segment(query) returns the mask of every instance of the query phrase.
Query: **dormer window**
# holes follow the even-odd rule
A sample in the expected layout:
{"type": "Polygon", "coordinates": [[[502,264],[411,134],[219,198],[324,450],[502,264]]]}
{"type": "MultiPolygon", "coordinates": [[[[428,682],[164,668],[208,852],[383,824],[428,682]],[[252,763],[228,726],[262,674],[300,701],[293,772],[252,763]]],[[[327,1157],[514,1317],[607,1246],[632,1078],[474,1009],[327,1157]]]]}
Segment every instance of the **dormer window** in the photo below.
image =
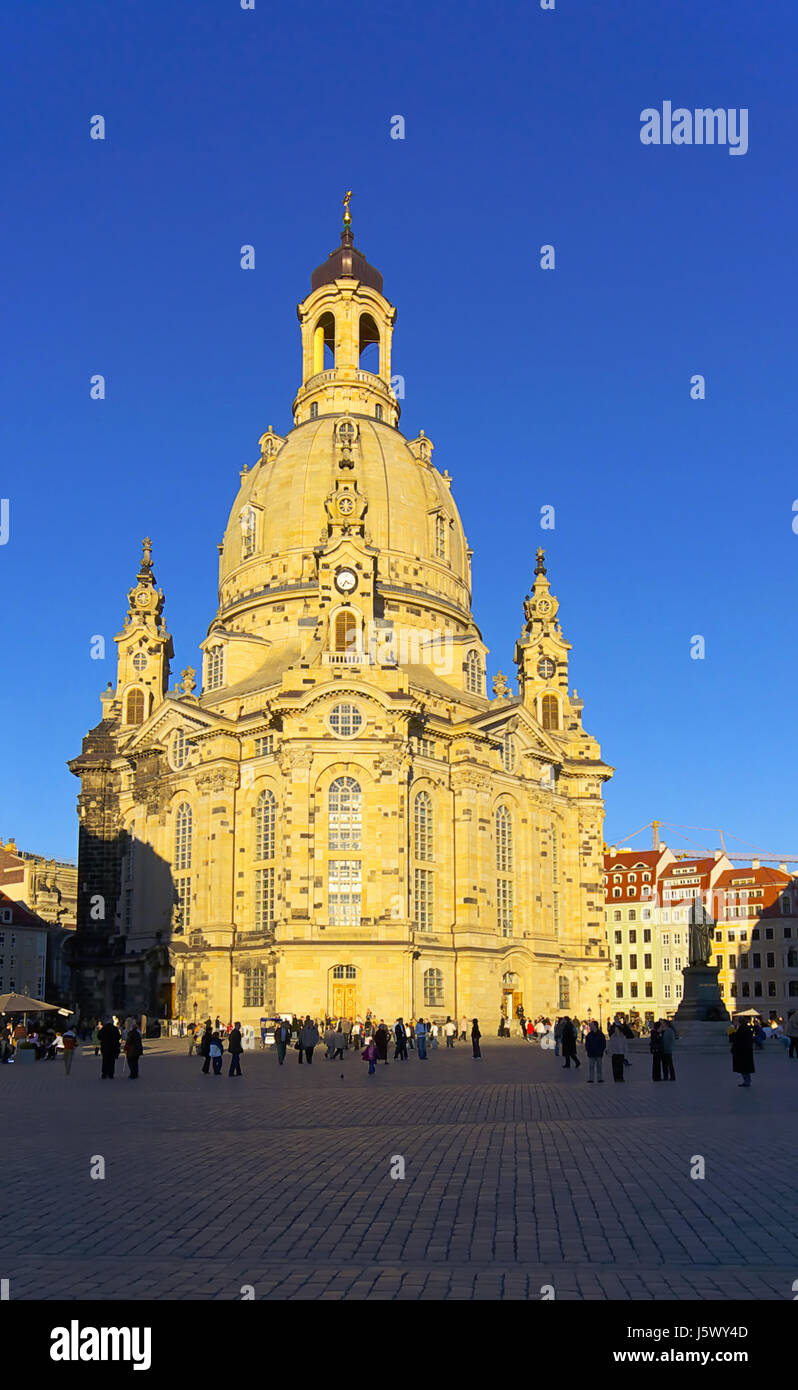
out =
{"type": "Polygon", "coordinates": [[[220,689],[224,682],[224,648],[220,643],[206,650],[206,679],[205,686],[206,690],[220,689]]]}

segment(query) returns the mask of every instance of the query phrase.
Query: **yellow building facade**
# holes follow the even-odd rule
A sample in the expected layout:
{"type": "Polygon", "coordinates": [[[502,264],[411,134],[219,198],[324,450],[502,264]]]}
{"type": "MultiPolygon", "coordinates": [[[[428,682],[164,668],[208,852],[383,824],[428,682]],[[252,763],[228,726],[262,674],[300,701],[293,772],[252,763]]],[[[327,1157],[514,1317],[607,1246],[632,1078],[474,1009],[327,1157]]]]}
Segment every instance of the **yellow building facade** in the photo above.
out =
{"type": "Polygon", "coordinates": [[[503,1007],[583,1013],[609,990],[602,865],[603,783],[613,772],[582,725],[582,702],[569,689],[569,654],[541,550],[515,650],[519,694],[499,674],[486,692],[486,648],[471,610],[471,556],[448,476],[433,463],[433,443],[422,431],[410,440],[399,429],[400,405],[391,387],[391,343],[396,311],[382,293],[382,278],[355,247],[347,217],[339,246],[312,275],[310,293],[299,306],[303,373],[287,435],[265,432],[255,467],[244,468],[219,551],[219,605],[202,646],[202,690],[189,669],[177,690],[169,690],[170,641],[148,541],[119,636],[117,682],[103,695],[103,717],[69,767],[81,779],[78,932],[72,961],[83,1012],[123,1009],[257,1021],[274,1012],[473,1015],[492,1021],[503,1007]]]}

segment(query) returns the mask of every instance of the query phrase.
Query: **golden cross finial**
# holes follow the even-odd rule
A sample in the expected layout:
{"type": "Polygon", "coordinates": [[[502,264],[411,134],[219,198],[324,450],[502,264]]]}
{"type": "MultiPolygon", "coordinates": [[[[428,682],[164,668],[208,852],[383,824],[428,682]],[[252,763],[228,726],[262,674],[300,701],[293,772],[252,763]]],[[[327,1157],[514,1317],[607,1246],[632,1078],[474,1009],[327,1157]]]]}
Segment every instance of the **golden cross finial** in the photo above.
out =
{"type": "Polygon", "coordinates": [[[343,200],[344,214],[343,220],[346,225],[351,224],[351,216],[349,204],[352,196],[352,189],[346,192],[343,200]]]}

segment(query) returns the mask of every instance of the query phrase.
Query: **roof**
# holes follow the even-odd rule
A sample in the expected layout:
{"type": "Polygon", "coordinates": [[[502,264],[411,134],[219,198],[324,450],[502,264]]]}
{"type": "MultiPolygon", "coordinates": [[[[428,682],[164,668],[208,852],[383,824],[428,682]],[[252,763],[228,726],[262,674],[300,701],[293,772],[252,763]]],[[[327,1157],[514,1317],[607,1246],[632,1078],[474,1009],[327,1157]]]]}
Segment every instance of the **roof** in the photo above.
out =
{"type": "Polygon", "coordinates": [[[23,902],[14,900],[0,890],[0,908],[12,910],[11,926],[46,931],[50,925],[29,909],[23,902]]]}
{"type": "Polygon", "coordinates": [[[324,285],[342,278],[353,278],[381,294],[383,290],[383,276],[377,269],[369,264],[362,252],[354,247],[351,228],[345,227],[341,234],[341,246],[330,253],[326,261],[314,270],[311,275],[311,293],[324,285]]]}

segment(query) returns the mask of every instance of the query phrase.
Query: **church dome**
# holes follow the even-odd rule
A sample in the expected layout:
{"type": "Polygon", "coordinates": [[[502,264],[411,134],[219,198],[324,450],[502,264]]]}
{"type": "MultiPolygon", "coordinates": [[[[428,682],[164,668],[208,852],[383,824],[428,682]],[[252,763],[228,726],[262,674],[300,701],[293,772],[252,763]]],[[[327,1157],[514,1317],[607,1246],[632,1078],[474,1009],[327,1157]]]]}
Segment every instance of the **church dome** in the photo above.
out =
{"type": "Polygon", "coordinates": [[[315,584],[315,550],[328,540],[327,503],[341,475],[341,427],[354,437],[352,471],[365,502],[363,540],[377,551],[376,576],[379,587],[421,607],[453,610],[470,622],[470,563],[466,538],[448,480],[431,463],[432,442],[422,435],[410,442],[392,426],[364,416],[337,414],[307,420],[292,430],[284,441],[270,432],[262,438],[263,456],[254,469],[245,473],[226,528],[220,556],[220,617],[247,597],[254,603],[267,605],[299,586],[315,584]]]}

